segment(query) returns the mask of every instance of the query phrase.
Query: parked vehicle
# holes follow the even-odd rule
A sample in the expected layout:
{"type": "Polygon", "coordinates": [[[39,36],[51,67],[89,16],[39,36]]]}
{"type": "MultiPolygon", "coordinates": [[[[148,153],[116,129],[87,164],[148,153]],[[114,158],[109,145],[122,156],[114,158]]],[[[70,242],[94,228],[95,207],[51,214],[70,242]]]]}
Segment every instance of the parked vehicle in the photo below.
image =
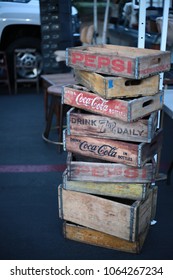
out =
{"type": "MultiPolygon", "coordinates": [[[[21,77],[30,79],[34,78],[41,73],[43,65],[42,61],[41,48],[41,32],[40,15],[40,11],[39,0],[1,0],[0,3],[0,49],[6,51],[8,61],[10,61],[10,74],[13,75],[13,53],[15,49],[28,48],[33,48],[37,50],[35,58],[33,54],[27,53],[22,54],[18,57],[21,67],[18,71],[18,73],[21,77]],[[33,64],[33,71],[26,71],[25,67],[28,63],[33,64]],[[34,71],[34,66],[36,59],[38,64],[38,72],[34,71]]],[[[72,26],[74,42],[74,45],[79,43],[80,37],[79,31],[80,23],[77,9],[72,6],[72,26]]]]}

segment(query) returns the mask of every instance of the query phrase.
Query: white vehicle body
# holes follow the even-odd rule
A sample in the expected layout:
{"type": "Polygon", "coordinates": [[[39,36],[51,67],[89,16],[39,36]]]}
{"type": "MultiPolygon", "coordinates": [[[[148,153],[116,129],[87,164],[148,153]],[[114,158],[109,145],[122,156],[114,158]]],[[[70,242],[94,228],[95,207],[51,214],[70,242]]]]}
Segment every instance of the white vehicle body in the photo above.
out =
{"type": "MultiPolygon", "coordinates": [[[[42,67],[41,62],[41,32],[40,9],[39,0],[10,0],[6,1],[0,1],[0,50],[6,51],[8,58],[8,60],[12,61],[12,56],[14,49],[25,48],[34,48],[38,50],[37,59],[40,63],[40,72],[42,67]]],[[[74,7],[72,7],[72,25],[73,35],[74,41],[80,39],[79,30],[79,25],[77,21],[78,13],[77,9],[74,7]]],[[[30,58],[30,54],[26,54],[22,57],[20,57],[21,61],[21,66],[22,64],[24,68],[25,61],[28,61],[30,58]]],[[[20,71],[20,75],[26,78],[34,78],[35,74],[34,71],[31,75],[27,75],[26,71],[20,71]]]]}

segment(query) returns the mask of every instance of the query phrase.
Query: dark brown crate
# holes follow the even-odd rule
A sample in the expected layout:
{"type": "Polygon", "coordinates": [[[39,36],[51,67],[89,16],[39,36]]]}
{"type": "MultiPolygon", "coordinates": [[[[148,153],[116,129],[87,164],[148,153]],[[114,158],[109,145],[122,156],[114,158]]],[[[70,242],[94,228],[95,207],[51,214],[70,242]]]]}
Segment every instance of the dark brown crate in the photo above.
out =
{"type": "Polygon", "coordinates": [[[146,238],[149,228],[148,226],[143,233],[139,236],[138,240],[133,242],[108,234],[85,227],[67,222],[64,222],[63,227],[63,233],[65,238],[79,242],[92,245],[110,249],[126,252],[131,253],[139,254],[141,251],[146,238]]]}

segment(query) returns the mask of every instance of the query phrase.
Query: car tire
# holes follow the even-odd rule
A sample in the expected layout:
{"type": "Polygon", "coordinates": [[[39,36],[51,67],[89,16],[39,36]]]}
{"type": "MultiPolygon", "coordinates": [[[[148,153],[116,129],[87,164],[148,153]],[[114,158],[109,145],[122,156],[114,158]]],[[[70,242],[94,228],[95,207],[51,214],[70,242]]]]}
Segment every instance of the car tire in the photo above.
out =
{"type": "MultiPolygon", "coordinates": [[[[37,75],[41,74],[43,67],[43,62],[41,52],[41,42],[39,39],[31,37],[22,37],[24,38],[19,38],[17,39],[7,47],[6,51],[7,55],[7,59],[9,67],[9,71],[10,79],[13,85],[14,79],[14,53],[15,49],[36,49],[36,53],[38,61],[38,73],[35,75],[37,75]]],[[[31,79],[35,78],[34,75],[26,75],[26,73],[24,70],[23,75],[22,74],[22,68],[20,68],[16,71],[19,71],[18,76],[23,78],[24,79],[31,79]]],[[[24,64],[21,66],[24,68],[24,64]]],[[[26,53],[25,57],[25,59],[27,55],[26,53]]]]}

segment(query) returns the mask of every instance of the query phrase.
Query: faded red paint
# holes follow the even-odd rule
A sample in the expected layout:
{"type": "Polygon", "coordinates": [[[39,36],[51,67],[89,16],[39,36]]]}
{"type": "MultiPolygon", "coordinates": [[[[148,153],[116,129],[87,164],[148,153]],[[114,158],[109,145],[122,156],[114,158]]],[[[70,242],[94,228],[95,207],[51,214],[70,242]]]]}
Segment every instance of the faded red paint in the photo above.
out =
{"type": "Polygon", "coordinates": [[[157,73],[157,72],[161,72],[168,71],[170,68],[170,64],[165,64],[163,65],[152,66],[149,68],[145,69],[141,69],[140,72],[141,75],[148,75],[154,72],[157,73]]]}
{"type": "Polygon", "coordinates": [[[98,70],[103,71],[106,73],[110,73],[114,74],[119,73],[123,73],[129,75],[133,75],[133,67],[132,62],[129,58],[124,60],[121,58],[115,58],[115,56],[103,55],[99,54],[95,55],[92,54],[82,53],[78,51],[71,51],[70,56],[71,54],[71,64],[75,67],[76,65],[80,66],[80,68],[86,69],[86,68],[97,71],[98,70]]]}
{"type": "Polygon", "coordinates": [[[60,164],[58,165],[0,165],[0,173],[32,173],[51,172],[63,172],[65,170],[66,166],[65,164],[60,164]]]}
{"type": "Polygon", "coordinates": [[[72,106],[86,110],[115,118],[121,119],[122,120],[127,121],[128,118],[127,113],[127,103],[122,100],[116,99],[112,100],[108,100],[104,99],[97,95],[90,92],[82,91],[77,89],[64,87],[64,103],[72,106]]]}
{"type": "Polygon", "coordinates": [[[152,175],[151,168],[149,167],[139,168],[135,168],[126,166],[122,167],[120,166],[114,167],[110,165],[110,166],[105,165],[101,166],[94,167],[87,165],[88,166],[80,164],[82,165],[78,166],[80,165],[74,167],[72,173],[74,173],[73,176],[77,177],[77,176],[82,178],[82,176],[95,177],[101,178],[103,177],[107,177],[109,181],[110,180],[114,178],[118,179],[119,178],[123,178],[128,179],[132,181],[135,180],[139,181],[138,180],[144,181],[151,180],[152,182],[152,175]]]}

